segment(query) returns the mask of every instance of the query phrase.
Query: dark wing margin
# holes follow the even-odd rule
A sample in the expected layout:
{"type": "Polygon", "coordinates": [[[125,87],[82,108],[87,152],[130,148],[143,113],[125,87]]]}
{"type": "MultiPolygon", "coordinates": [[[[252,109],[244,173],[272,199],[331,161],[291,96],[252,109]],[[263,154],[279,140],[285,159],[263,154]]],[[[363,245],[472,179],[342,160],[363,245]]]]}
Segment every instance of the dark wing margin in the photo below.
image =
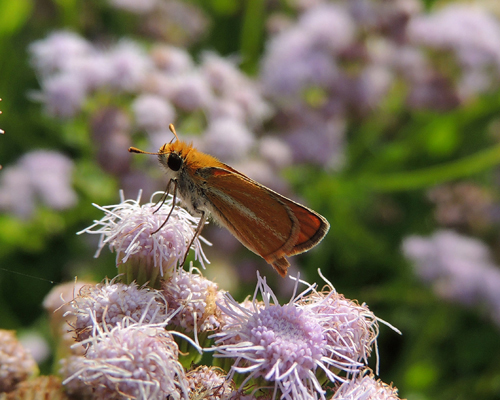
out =
{"type": "Polygon", "coordinates": [[[330,227],[329,223],[324,217],[312,210],[293,201],[286,198],[282,197],[282,201],[289,207],[299,222],[299,235],[293,247],[290,252],[286,252],[288,256],[290,256],[302,253],[316,246],[324,237],[327,233],[330,227]]]}

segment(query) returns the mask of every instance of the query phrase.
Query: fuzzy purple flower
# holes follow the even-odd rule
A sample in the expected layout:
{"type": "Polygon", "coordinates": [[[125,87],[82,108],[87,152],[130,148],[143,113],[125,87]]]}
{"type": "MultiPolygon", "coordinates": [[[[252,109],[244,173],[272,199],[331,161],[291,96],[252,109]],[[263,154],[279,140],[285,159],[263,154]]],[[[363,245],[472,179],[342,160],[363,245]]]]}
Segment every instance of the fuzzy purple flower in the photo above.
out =
{"type": "Polygon", "coordinates": [[[238,120],[242,123],[246,123],[251,127],[261,124],[263,120],[270,116],[271,110],[268,104],[262,99],[260,87],[238,70],[236,64],[229,59],[223,58],[211,52],[207,52],[203,56],[201,67],[201,72],[210,85],[214,93],[214,98],[209,106],[212,119],[216,118],[231,117],[238,120]]]}
{"type": "Polygon", "coordinates": [[[183,368],[178,361],[178,348],[170,333],[166,331],[162,325],[144,325],[140,324],[124,325],[119,324],[111,330],[100,330],[86,341],[89,347],[85,356],[73,357],[63,371],[75,371],[63,381],[64,385],[77,385],[81,383],[91,386],[95,397],[103,400],[120,398],[124,396],[129,398],[146,399],[170,398],[174,400],[187,398],[187,384],[183,368]]]}
{"type": "Polygon", "coordinates": [[[126,319],[132,322],[146,324],[162,323],[168,319],[167,312],[167,302],[160,292],[146,287],[139,288],[135,283],[129,285],[107,281],[103,284],[87,285],[81,288],[77,296],[70,302],[72,310],[67,312],[64,317],[74,317],[73,326],[77,341],[82,341],[96,334],[98,330],[110,330],[126,319]]]}
{"type": "Polygon", "coordinates": [[[108,62],[110,63],[111,75],[109,84],[114,88],[129,92],[137,90],[143,82],[147,74],[152,69],[152,64],[151,60],[140,45],[132,41],[123,40],[110,50],[108,54],[108,62]]]}
{"type": "Polygon", "coordinates": [[[393,387],[392,385],[388,385],[379,380],[376,380],[373,375],[369,370],[366,370],[349,380],[343,383],[336,391],[331,400],[399,400],[397,388],[393,387]]]}
{"type": "Polygon", "coordinates": [[[354,301],[346,299],[340,294],[335,291],[332,285],[328,284],[320,293],[314,290],[308,295],[299,300],[300,307],[316,316],[318,323],[323,329],[323,334],[326,342],[329,346],[329,350],[326,354],[330,359],[330,364],[336,368],[351,373],[355,373],[367,363],[373,347],[376,346],[376,339],[378,335],[378,320],[365,304],[360,305],[354,301]]]}
{"type": "Polygon", "coordinates": [[[198,273],[194,273],[194,269],[189,272],[179,269],[167,280],[163,281],[162,292],[170,308],[179,309],[178,313],[172,317],[170,324],[185,333],[194,332],[196,336],[200,332],[213,331],[219,328],[221,324],[221,312],[216,303],[222,301],[223,297],[223,293],[218,288],[217,284],[205,278],[198,273]]]}
{"type": "Polygon", "coordinates": [[[500,269],[493,261],[492,254],[486,245],[477,239],[464,236],[448,230],[440,230],[428,238],[417,236],[411,236],[406,238],[403,243],[403,251],[407,258],[414,262],[417,275],[424,281],[432,285],[436,293],[442,298],[470,306],[480,304],[486,308],[495,322],[500,324],[500,269]]]}
{"type": "Polygon", "coordinates": [[[152,131],[167,130],[169,124],[175,122],[176,112],[172,105],[165,99],[157,95],[149,94],[142,94],[133,101],[132,105],[132,109],[134,113],[137,126],[141,129],[144,129],[148,131],[152,131]]]}
{"type": "Polygon", "coordinates": [[[184,49],[173,46],[162,44],[156,44],[151,50],[151,57],[156,68],[163,73],[174,76],[179,75],[194,68],[193,62],[189,53],[184,49]]]}
{"type": "Polygon", "coordinates": [[[68,31],[56,31],[44,39],[39,40],[32,43],[29,48],[31,55],[31,61],[34,66],[43,76],[47,76],[65,69],[69,62],[77,58],[82,58],[90,55],[93,51],[92,47],[86,40],[75,33],[68,31]]]}
{"type": "Polygon", "coordinates": [[[74,117],[82,108],[87,97],[87,89],[82,81],[77,75],[70,73],[52,75],[41,82],[42,90],[40,93],[36,93],[31,96],[36,100],[40,100],[43,104],[45,108],[45,112],[52,117],[57,117],[67,119],[74,117]]]}
{"type": "Polygon", "coordinates": [[[37,197],[50,208],[57,210],[63,210],[74,206],[77,200],[76,194],[71,187],[71,183],[73,168],[73,162],[64,155],[54,151],[36,150],[22,156],[16,165],[5,168],[0,181],[0,208],[8,210],[20,217],[29,218],[34,211],[37,197]]]}
{"type": "MultiPolygon", "coordinates": [[[[264,386],[273,385],[273,399],[279,393],[280,399],[325,399],[325,393],[316,375],[319,368],[330,381],[343,380],[329,369],[336,362],[329,357],[335,350],[328,342],[321,322],[312,311],[295,303],[296,299],[285,305],[281,306],[264,279],[258,276],[258,289],[262,295],[265,306],[263,307],[256,302],[257,289],[254,295],[253,307],[249,309],[240,305],[227,295],[221,308],[228,317],[220,332],[212,336],[215,340],[215,357],[234,359],[229,376],[233,377],[235,373],[246,375],[241,387],[253,379],[262,378],[268,383],[264,386]]],[[[359,363],[353,363],[353,369],[357,368],[359,363]]]]}
{"type": "Polygon", "coordinates": [[[210,123],[203,138],[203,148],[206,152],[224,160],[230,161],[239,160],[246,157],[255,141],[255,139],[253,135],[244,124],[234,119],[226,118],[220,118],[210,123]]]}
{"type": "Polygon", "coordinates": [[[263,159],[270,163],[273,167],[278,168],[282,168],[290,166],[292,163],[292,153],[291,149],[284,141],[272,136],[267,136],[260,139],[259,144],[259,152],[263,159]]]}
{"type": "Polygon", "coordinates": [[[195,71],[191,71],[179,76],[173,82],[173,87],[171,100],[176,106],[185,111],[190,112],[206,108],[212,100],[213,95],[208,83],[201,74],[195,71]]]}
{"type": "Polygon", "coordinates": [[[410,39],[416,43],[438,49],[455,51],[462,65],[471,67],[491,63],[500,67],[500,25],[494,16],[478,7],[467,5],[452,4],[430,15],[423,15],[413,20],[408,29],[410,39]]]}
{"type": "Polygon", "coordinates": [[[28,379],[38,373],[38,368],[32,356],[21,344],[17,339],[14,331],[0,330],[0,392],[7,392],[13,390],[18,383],[28,379]]]}
{"type": "Polygon", "coordinates": [[[461,97],[466,99],[478,93],[489,91],[494,83],[498,88],[498,74],[500,70],[500,22],[491,14],[476,6],[457,4],[451,4],[430,15],[423,15],[413,19],[408,27],[408,36],[413,43],[425,46],[445,52],[451,52],[456,58],[461,69],[461,74],[457,86],[461,97]]]}
{"type": "Polygon", "coordinates": [[[335,4],[324,4],[312,8],[303,14],[296,25],[278,35],[269,42],[263,62],[262,73],[263,88],[270,97],[278,99],[281,103],[286,104],[299,101],[303,91],[312,86],[327,87],[333,84],[339,73],[335,54],[353,42],[355,27],[349,14],[344,8],[335,4]]]}
{"type": "Polygon", "coordinates": [[[137,14],[144,14],[152,11],[158,4],[158,0],[143,0],[139,1],[135,0],[109,0],[110,5],[116,8],[131,12],[137,14]]]}
{"type": "MultiPolygon", "coordinates": [[[[160,206],[152,202],[140,206],[140,192],[137,200],[125,200],[121,191],[121,204],[99,207],[105,214],[103,218],[79,233],[88,233],[101,235],[99,246],[95,256],[98,257],[104,246],[108,245],[110,249],[116,253],[116,265],[134,270],[134,278],[143,283],[150,281],[154,287],[159,276],[170,275],[178,264],[184,260],[200,218],[193,217],[185,210],[176,206],[173,210],[172,197],[167,198],[160,206]]],[[[196,237],[192,245],[195,252],[195,256],[201,263],[208,262],[203,253],[199,237],[196,237]]],[[[156,192],[152,197],[164,192],[156,192]]]]}
{"type": "Polygon", "coordinates": [[[232,381],[228,381],[224,371],[214,367],[201,366],[190,371],[185,375],[189,386],[189,391],[190,399],[225,400],[229,399],[229,396],[234,393],[234,384],[232,381]]]}

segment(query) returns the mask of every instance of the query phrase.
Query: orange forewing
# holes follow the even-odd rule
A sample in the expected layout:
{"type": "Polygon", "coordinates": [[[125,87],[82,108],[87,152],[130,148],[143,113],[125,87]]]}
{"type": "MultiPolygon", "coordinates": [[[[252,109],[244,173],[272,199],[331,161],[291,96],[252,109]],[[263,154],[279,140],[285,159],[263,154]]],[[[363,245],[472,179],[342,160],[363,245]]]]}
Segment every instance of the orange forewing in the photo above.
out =
{"type": "Polygon", "coordinates": [[[224,165],[224,168],[210,168],[210,174],[203,175],[213,177],[207,181],[207,188],[206,195],[214,209],[212,213],[221,224],[225,226],[248,248],[262,257],[274,267],[282,276],[286,275],[289,264],[284,257],[300,253],[309,249],[319,242],[327,231],[328,223],[320,215],[309,209],[296,203],[261,185],[235,170],[224,165]]]}

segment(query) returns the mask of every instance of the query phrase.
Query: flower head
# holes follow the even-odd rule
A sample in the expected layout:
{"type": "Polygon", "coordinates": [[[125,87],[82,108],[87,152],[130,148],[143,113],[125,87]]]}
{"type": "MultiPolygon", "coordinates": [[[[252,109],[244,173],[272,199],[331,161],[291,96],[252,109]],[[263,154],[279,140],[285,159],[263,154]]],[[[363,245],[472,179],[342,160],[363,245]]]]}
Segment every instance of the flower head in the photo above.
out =
{"type": "Polygon", "coordinates": [[[318,366],[331,381],[341,379],[328,369],[333,363],[329,356],[334,350],[327,340],[321,322],[311,310],[299,306],[295,300],[281,306],[264,279],[258,276],[258,286],[263,298],[264,306],[256,301],[256,295],[251,309],[239,305],[227,294],[224,305],[219,306],[229,316],[220,333],[215,334],[215,356],[235,359],[230,375],[234,377],[234,373],[248,374],[242,384],[242,387],[252,379],[262,378],[267,382],[266,386],[274,385],[274,396],[279,392],[282,399],[308,399],[325,398],[323,389],[315,374],[318,366]]]}
{"type": "Polygon", "coordinates": [[[73,324],[74,330],[77,335],[76,341],[83,341],[95,334],[98,329],[109,330],[121,323],[126,319],[132,322],[144,324],[161,323],[168,319],[166,306],[166,302],[161,293],[153,289],[144,287],[140,288],[135,284],[126,285],[122,283],[106,282],[102,284],[92,285],[87,285],[81,288],[79,294],[70,303],[73,309],[64,315],[76,318],[73,324]]]}
{"type": "Polygon", "coordinates": [[[76,74],[68,72],[50,76],[41,82],[42,91],[33,94],[33,99],[41,101],[44,105],[46,113],[51,116],[66,119],[73,118],[82,108],[86,100],[88,93],[83,81],[76,74]]]}
{"type": "Polygon", "coordinates": [[[368,400],[399,400],[397,388],[388,385],[379,380],[375,380],[373,374],[366,370],[351,380],[344,382],[337,390],[331,400],[357,400],[361,399],[368,400]]]}
{"type": "Polygon", "coordinates": [[[227,118],[219,118],[209,124],[203,139],[204,141],[203,145],[207,152],[215,156],[224,160],[240,160],[247,155],[255,140],[252,133],[248,130],[244,124],[235,119],[227,118]]]}
{"type": "MultiPolygon", "coordinates": [[[[172,274],[177,264],[183,261],[200,219],[192,216],[184,209],[176,207],[172,208],[172,197],[168,197],[160,206],[152,202],[143,205],[139,204],[141,192],[136,200],[125,200],[121,191],[121,203],[116,205],[97,207],[106,214],[103,218],[81,232],[101,235],[99,246],[95,256],[98,257],[104,246],[108,245],[111,250],[116,252],[116,264],[128,269],[139,282],[156,282],[158,275],[163,276],[172,274]]],[[[203,265],[204,261],[208,262],[203,253],[199,237],[195,237],[191,247],[195,250],[195,256],[203,265]]],[[[152,197],[163,192],[156,192],[152,197]]]]}
{"type": "Polygon", "coordinates": [[[152,62],[140,45],[135,42],[128,40],[122,40],[106,55],[112,72],[110,78],[109,85],[120,90],[133,92],[137,90],[143,82],[147,74],[152,69],[152,62]]]}
{"type": "Polygon", "coordinates": [[[142,94],[133,101],[132,108],[135,115],[136,124],[137,124],[139,128],[153,131],[158,130],[166,130],[170,124],[175,120],[175,110],[169,102],[160,96],[151,94],[142,94]]]}
{"type": "Polygon", "coordinates": [[[345,299],[343,295],[336,292],[332,286],[328,285],[322,292],[314,290],[299,301],[301,308],[315,315],[319,324],[323,329],[324,339],[329,346],[328,351],[329,363],[336,368],[348,372],[357,372],[367,362],[378,335],[378,320],[365,304],[359,305],[356,301],[345,299]]]}
{"type": "Polygon", "coordinates": [[[119,324],[111,330],[99,330],[97,334],[87,340],[90,345],[86,355],[72,359],[72,366],[66,370],[77,371],[63,381],[64,385],[70,384],[74,379],[92,387],[95,398],[104,399],[115,399],[122,396],[139,399],[152,399],[167,398],[176,399],[187,398],[187,384],[182,366],[178,362],[178,348],[170,333],[166,331],[162,325],[119,324]]]}
{"type": "Polygon", "coordinates": [[[38,368],[33,358],[29,352],[25,350],[21,344],[17,339],[13,331],[4,330],[0,330],[0,392],[7,392],[13,390],[18,383],[28,379],[30,376],[34,375],[38,372],[38,368]]]}
{"type": "Polygon", "coordinates": [[[64,392],[60,378],[52,375],[48,376],[41,376],[19,383],[14,391],[10,392],[6,395],[2,393],[2,399],[33,399],[37,398],[44,399],[57,399],[64,400],[69,399],[64,393],[64,392]]]}
{"type": "Polygon", "coordinates": [[[71,186],[73,167],[73,162],[64,155],[54,151],[36,150],[23,155],[15,165],[6,167],[0,180],[0,208],[11,211],[20,217],[30,217],[34,210],[37,197],[51,209],[60,210],[69,208],[75,205],[77,201],[77,197],[71,186]]]}
{"type": "Polygon", "coordinates": [[[213,98],[213,94],[206,79],[199,72],[190,72],[178,76],[175,82],[171,99],[174,104],[181,109],[186,111],[191,112],[208,107],[213,98]]]}
{"type": "Polygon", "coordinates": [[[202,399],[215,400],[228,399],[229,395],[234,391],[234,384],[232,381],[228,381],[224,372],[216,367],[201,366],[190,371],[185,375],[189,386],[190,399],[202,399]]]}
{"type": "Polygon", "coordinates": [[[432,236],[427,238],[415,235],[407,237],[403,242],[403,251],[406,257],[414,263],[416,273],[424,282],[428,282],[439,296],[447,300],[455,301],[465,305],[479,305],[490,313],[491,317],[496,323],[500,325],[500,274],[499,267],[494,262],[490,249],[482,242],[475,238],[460,235],[450,230],[438,230],[432,236]]]}
{"type": "Polygon", "coordinates": [[[87,42],[84,38],[73,32],[67,31],[57,31],[52,33],[44,39],[38,40],[34,42],[28,47],[31,55],[31,61],[34,66],[42,75],[47,76],[64,69],[70,61],[76,58],[82,58],[90,55],[93,50],[91,44],[87,42]]]}
{"type": "Polygon", "coordinates": [[[129,12],[137,14],[145,14],[150,12],[154,10],[158,3],[158,0],[144,0],[140,1],[132,0],[109,0],[110,5],[111,5],[118,9],[122,9],[129,12]]]}
{"type": "Polygon", "coordinates": [[[189,272],[180,269],[168,279],[164,281],[162,287],[162,292],[169,306],[174,309],[179,309],[179,312],[172,317],[170,324],[185,333],[193,332],[196,338],[199,333],[213,331],[219,328],[221,324],[221,311],[215,302],[221,302],[223,298],[223,294],[218,288],[217,284],[205,278],[200,273],[194,273],[194,268],[189,272]]]}

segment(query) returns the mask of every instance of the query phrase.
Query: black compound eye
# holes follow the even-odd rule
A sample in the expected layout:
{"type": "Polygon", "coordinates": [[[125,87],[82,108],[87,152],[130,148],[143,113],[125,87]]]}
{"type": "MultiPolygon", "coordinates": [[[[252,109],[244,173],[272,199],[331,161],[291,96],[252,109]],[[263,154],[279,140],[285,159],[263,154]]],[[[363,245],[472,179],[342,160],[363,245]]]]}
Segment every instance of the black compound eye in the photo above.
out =
{"type": "Polygon", "coordinates": [[[167,163],[168,167],[172,170],[174,171],[178,171],[181,167],[182,163],[182,158],[176,153],[171,153],[168,158],[167,163]]]}

